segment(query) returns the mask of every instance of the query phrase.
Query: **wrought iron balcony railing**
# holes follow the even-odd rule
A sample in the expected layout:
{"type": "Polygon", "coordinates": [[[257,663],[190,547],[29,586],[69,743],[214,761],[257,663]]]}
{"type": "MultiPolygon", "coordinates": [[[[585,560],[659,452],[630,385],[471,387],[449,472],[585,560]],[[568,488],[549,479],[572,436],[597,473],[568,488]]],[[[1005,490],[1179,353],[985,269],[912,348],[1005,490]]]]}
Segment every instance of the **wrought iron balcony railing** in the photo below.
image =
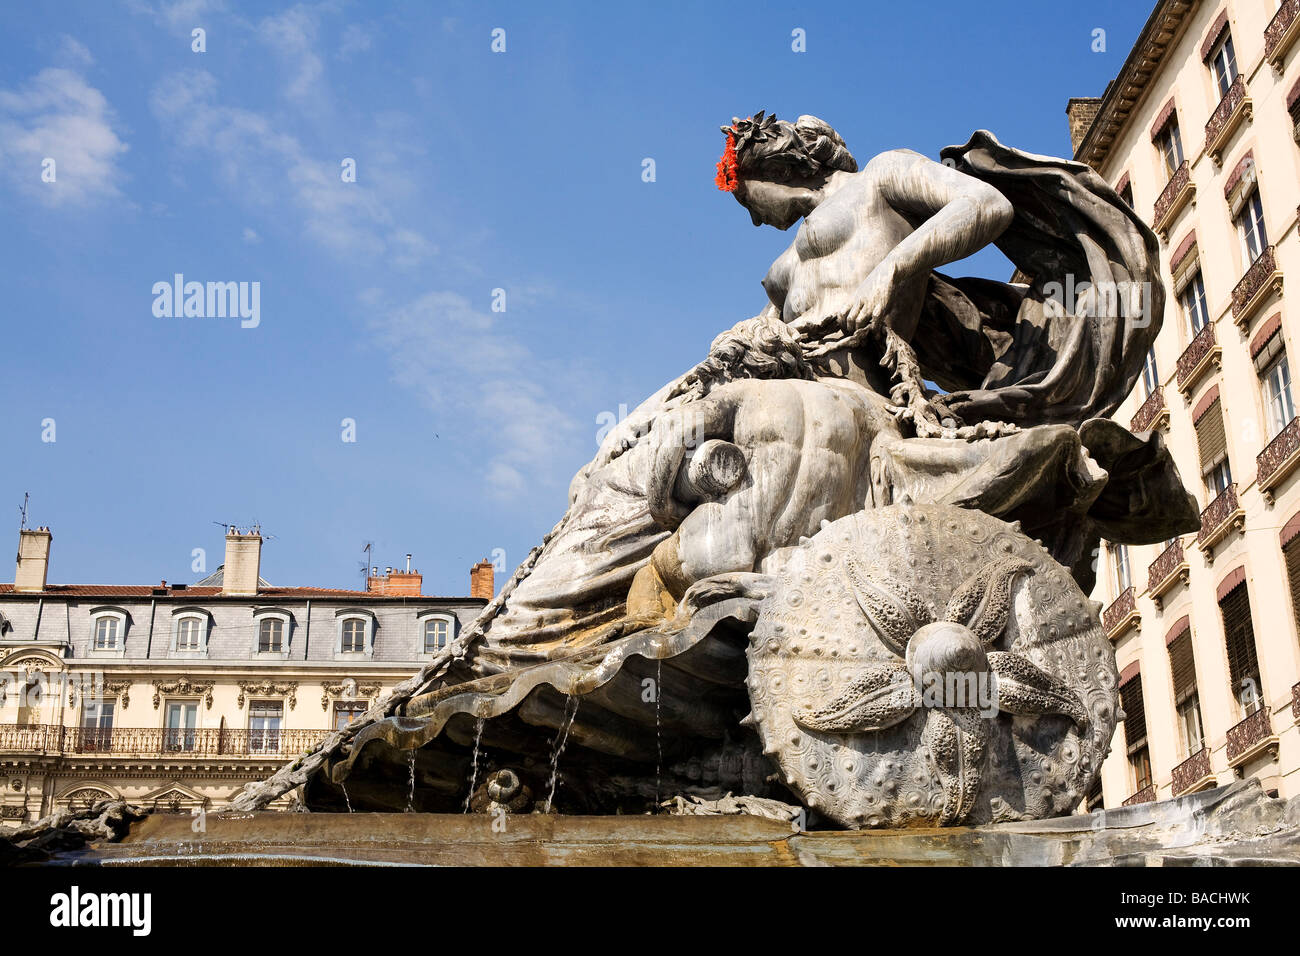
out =
{"type": "Polygon", "coordinates": [[[1212,562],[1214,546],[1225,537],[1232,529],[1241,530],[1244,525],[1244,512],[1238,503],[1236,483],[1231,483],[1201,512],[1201,527],[1198,537],[1198,543],[1208,560],[1212,562]]]}
{"type": "Polygon", "coordinates": [[[1138,409],[1131,420],[1131,430],[1136,433],[1156,429],[1168,423],[1169,417],[1168,409],[1164,397],[1162,386],[1157,386],[1138,409]]]}
{"type": "Polygon", "coordinates": [[[1247,759],[1256,754],[1263,747],[1277,740],[1273,736],[1267,707],[1261,705],[1258,709],[1227,731],[1227,754],[1229,763],[1234,765],[1247,759]]]}
{"type": "Polygon", "coordinates": [[[1152,228],[1167,240],[1170,225],[1178,213],[1195,196],[1195,185],[1191,182],[1189,161],[1184,160],[1173,173],[1154,205],[1152,228]]]}
{"type": "Polygon", "coordinates": [[[1159,608],[1161,601],[1161,596],[1173,587],[1176,582],[1180,580],[1186,585],[1189,573],[1189,568],[1181,538],[1176,538],[1148,567],[1148,591],[1159,608]]]}
{"type": "Polygon", "coordinates": [[[1139,790],[1127,799],[1123,801],[1122,806],[1128,806],[1155,801],[1156,795],[1154,783],[1139,790]]]}
{"type": "Polygon", "coordinates": [[[1139,618],[1135,603],[1136,593],[1133,587],[1129,586],[1103,611],[1101,616],[1103,627],[1108,637],[1114,639],[1139,618]]]}
{"type": "Polygon", "coordinates": [[[1283,67],[1283,59],[1287,51],[1300,34],[1300,0],[1285,0],[1265,29],[1265,57],[1279,74],[1283,67]]]}
{"type": "Polygon", "coordinates": [[[1292,689],[1292,711],[1295,722],[1300,723],[1300,683],[1296,683],[1292,689]]]}
{"type": "Polygon", "coordinates": [[[0,727],[0,752],[80,754],[100,754],[130,756],[230,757],[291,756],[307,751],[322,742],[332,732],[328,730],[276,729],[249,730],[243,729],[102,728],[40,726],[24,727],[8,725],[0,727]]]}
{"type": "Polygon", "coordinates": [[[1198,788],[1212,777],[1208,748],[1202,746],[1200,750],[1175,767],[1172,772],[1172,792],[1174,796],[1178,796],[1198,788]]]}
{"type": "Polygon", "coordinates": [[[1241,327],[1245,327],[1270,294],[1281,294],[1283,275],[1277,266],[1274,246],[1269,245],[1254,261],[1233,289],[1232,296],[1232,310],[1234,322],[1241,327]]]}
{"type": "Polygon", "coordinates": [[[1268,504],[1273,504],[1273,490],[1300,462],[1300,416],[1291,420],[1265,447],[1257,456],[1257,483],[1268,504]]]}
{"type": "Polygon", "coordinates": [[[1222,165],[1222,152],[1232,134],[1244,119],[1250,118],[1252,111],[1252,104],[1247,92],[1244,75],[1238,74],[1229,89],[1222,98],[1205,126],[1206,143],[1205,150],[1217,165],[1222,165]]]}
{"type": "Polygon", "coordinates": [[[1177,383],[1182,391],[1187,392],[1212,364],[1217,364],[1221,350],[1217,342],[1214,324],[1208,322],[1205,327],[1194,337],[1177,361],[1177,383]]]}

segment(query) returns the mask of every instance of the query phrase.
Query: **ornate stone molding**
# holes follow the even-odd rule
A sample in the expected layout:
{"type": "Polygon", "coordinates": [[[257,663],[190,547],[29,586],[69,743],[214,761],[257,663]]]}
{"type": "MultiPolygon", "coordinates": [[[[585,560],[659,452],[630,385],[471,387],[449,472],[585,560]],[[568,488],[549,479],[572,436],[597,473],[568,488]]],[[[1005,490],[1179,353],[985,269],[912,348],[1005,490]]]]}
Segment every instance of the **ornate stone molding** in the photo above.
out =
{"type": "Polygon", "coordinates": [[[211,709],[214,701],[213,692],[215,681],[192,681],[187,678],[181,678],[174,681],[154,681],[153,705],[155,710],[159,708],[164,694],[171,695],[199,696],[204,700],[207,709],[211,709]]]}
{"type": "Polygon", "coordinates": [[[299,684],[296,680],[280,684],[269,681],[237,681],[240,691],[237,700],[237,708],[243,709],[247,697],[257,696],[278,697],[287,697],[290,710],[296,709],[296,694],[299,684]]]}
{"type": "Polygon", "coordinates": [[[357,684],[352,678],[336,683],[322,683],[323,692],[321,702],[323,710],[328,710],[329,704],[332,699],[351,699],[346,697],[350,684],[352,693],[358,698],[374,698],[381,688],[379,683],[357,684]]]}

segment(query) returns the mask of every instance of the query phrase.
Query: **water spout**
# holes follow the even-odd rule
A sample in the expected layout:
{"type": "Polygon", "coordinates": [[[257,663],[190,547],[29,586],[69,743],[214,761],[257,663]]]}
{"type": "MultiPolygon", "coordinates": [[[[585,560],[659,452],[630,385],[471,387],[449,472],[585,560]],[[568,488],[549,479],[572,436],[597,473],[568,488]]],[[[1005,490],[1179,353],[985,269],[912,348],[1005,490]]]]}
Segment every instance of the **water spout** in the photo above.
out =
{"type": "Polygon", "coordinates": [[[661,799],[661,782],[663,755],[661,727],[662,673],[662,659],[656,659],[656,675],[654,688],[655,700],[656,756],[655,800],[652,812],[658,809],[661,799]]]}
{"type": "Polygon", "coordinates": [[[347,813],[353,813],[354,811],[350,801],[349,795],[348,795],[345,782],[340,782],[340,784],[347,808],[347,813]]]}
{"type": "Polygon", "coordinates": [[[579,700],[576,696],[571,696],[566,700],[565,715],[557,732],[551,758],[551,771],[549,783],[549,790],[544,812],[549,813],[553,810],[553,803],[558,783],[558,761],[565,748],[569,734],[577,713],[579,700]]]}
{"type": "Polygon", "coordinates": [[[477,720],[473,749],[471,773],[468,792],[464,804],[463,813],[468,813],[470,809],[470,804],[475,790],[478,768],[481,738],[486,719],[480,716],[477,720]]]}
{"type": "Polygon", "coordinates": [[[410,813],[415,812],[413,803],[415,791],[415,756],[416,752],[413,747],[409,752],[409,779],[408,798],[405,812],[410,813]]]}

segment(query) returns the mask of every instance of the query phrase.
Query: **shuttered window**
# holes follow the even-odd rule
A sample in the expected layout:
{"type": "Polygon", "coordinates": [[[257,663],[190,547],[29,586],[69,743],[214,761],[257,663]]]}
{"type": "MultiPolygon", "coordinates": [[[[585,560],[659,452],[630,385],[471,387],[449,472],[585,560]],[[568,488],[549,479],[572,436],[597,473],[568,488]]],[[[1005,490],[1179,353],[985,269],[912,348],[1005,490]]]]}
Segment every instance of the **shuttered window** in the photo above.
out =
{"type": "Polygon", "coordinates": [[[1257,709],[1262,693],[1260,671],[1253,631],[1247,584],[1243,581],[1226,594],[1219,602],[1224,625],[1226,647],[1232,694],[1242,704],[1244,713],[1252,713],[1257,709]]]}
{"type": "Polygon", "coordinates": [[[1187,630],[1169,645],[1168,650],[1173,680],[1175,705],[1179,705],[1196,693],[1196,679],[1191,630],[1187,630]]]}
{"type": "Polygon", "coordinates": [[[1120,688],[1121,705],[1125,715],[1124,721],[1128,752],[1131,754],[1136,750],[1144,746],[1147,735],[1141,676],[1137,676],[1120,688]]]}
{"type": "Polygon", "coordinates": [[[1209,475],[1227,456],[1227,441],[1220,399],[1216,398],[1195,424],[1202,475],[1209,475]]]}
{"type": "Polygon", "coordinates": [[[1300,627],[1300,534],[1290,540],[1282,549],[1287,572],[1291,599],[1297,627],[1300,627]]]}

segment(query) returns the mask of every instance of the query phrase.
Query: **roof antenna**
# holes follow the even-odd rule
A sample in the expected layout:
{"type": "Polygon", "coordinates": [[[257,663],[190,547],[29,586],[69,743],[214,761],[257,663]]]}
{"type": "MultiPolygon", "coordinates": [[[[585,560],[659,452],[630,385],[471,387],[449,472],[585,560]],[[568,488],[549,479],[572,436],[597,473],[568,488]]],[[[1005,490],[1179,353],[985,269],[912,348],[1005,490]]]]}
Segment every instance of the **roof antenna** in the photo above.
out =
{"type": "Polygon", "coordinates": [[[359,570],[362,577],[368,581],[370,574],[370,560],[372,559],[373,541],[365,541],[361,550],[367,557],[366,561],[360,562],[359,570]]]}
{"type": "Polygon", "coordinates": [[[29,493],[25,492],[23,504],[20,509],[21,520],[20,523],[20,532],[27,529],[29,493]]]}

